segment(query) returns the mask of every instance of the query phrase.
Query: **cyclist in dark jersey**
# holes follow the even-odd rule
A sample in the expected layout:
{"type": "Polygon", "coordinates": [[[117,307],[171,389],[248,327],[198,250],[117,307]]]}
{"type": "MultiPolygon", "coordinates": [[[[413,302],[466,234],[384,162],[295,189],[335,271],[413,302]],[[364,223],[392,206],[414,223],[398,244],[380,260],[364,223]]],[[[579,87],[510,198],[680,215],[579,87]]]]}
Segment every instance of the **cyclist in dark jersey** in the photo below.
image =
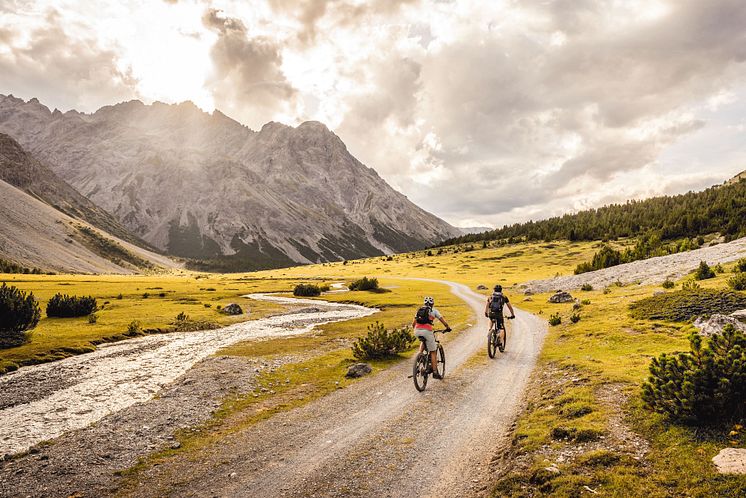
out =
{"type": "Polygon", "coordinates": [[[494,286],[494,291],[492,295],[488,297],[485,309],[485,316],[496,322],[496,327],[501,330],[502,337],[501,338],[504,345],[505,337],[505,329],[503,311],[503,306],[507,305],[511,313],[510,319],[515,318],[515,313],[509,301],[508,297],[502,293],[502,286],[498,284],[494,286]]]}

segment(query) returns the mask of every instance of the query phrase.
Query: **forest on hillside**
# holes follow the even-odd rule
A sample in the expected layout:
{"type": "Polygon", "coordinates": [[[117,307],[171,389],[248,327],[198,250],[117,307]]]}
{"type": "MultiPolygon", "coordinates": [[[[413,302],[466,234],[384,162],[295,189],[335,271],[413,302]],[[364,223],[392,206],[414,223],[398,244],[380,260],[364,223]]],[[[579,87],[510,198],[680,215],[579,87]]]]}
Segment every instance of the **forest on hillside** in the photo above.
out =
{"type": "Polygon", "coordinates": [[[543,220],[515,224],[483,233],[466,235],[443,242],[441,246],[455,244],[496,241],[507,243],[522,241],[547,241],[562,240],[579,241],[612,240],[625,237],[653,236],[662,241],[696,237],[718,232],[729,241],[746,235],[746,178],[736,183],[712,187],[700,192],[693,192],[672,196],[664,196],[643,200],[632,200],[622,204],[615,204],[543,220]]]}

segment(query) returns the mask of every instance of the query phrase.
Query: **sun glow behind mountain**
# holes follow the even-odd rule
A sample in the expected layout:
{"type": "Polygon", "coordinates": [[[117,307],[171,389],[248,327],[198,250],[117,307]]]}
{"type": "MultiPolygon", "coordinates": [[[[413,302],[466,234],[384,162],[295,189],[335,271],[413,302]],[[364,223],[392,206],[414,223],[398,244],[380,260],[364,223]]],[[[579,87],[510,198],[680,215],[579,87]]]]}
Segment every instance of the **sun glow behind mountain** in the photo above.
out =
{"type": "Polygon", "coordinates": [[[295,125],[307,120],[323,121],[343,139],[353,154],[417,203],[457,225],[498,225],[636,197],[684,191],[717,183],[741,170],[746,162],[743,140],[746,76],[744,64],[746,5],[735,1],[692,2],[627,0],[563,5],[534,2],[344,0],[340,2],[271,0],[68,1],[64,3],[39,0],[7,3],[0,7],[0,92],[39,100],[55,107],[91,112],[102,106],[134,98],[172,103],[190,100],[206,111],[217,109],[255,129],[272,120],[295,125]]]}

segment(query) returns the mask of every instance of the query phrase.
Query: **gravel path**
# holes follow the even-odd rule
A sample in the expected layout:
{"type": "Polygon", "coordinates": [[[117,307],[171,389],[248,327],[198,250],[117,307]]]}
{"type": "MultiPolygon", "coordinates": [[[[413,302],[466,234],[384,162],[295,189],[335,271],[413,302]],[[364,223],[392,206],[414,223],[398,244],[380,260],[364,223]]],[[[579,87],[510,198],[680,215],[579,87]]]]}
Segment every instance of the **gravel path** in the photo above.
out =
{"type": "Polygon", "coordinates": [[[667,278],[677,279],[695,270],[701,261],[705,261],[711,265],[730,262],[746,257],[746,237],[731,242],[680,253],[637,261],[600,270],[577,275],[564,276],[543,280],[536,280],[527,282],[520,286],[534,293],[550,292],[557,290],[568,290],[580,288],[584,284],[588,283],[597,288],[602,288],[619,281],[625,284],[638,282],[644,285],[654,284],[662,282],[667,278]]]}
{"type": "Polygon", "coordinates": [[[56,438],[70,431],[83,428],[105,417],[138,403],[152,399],[162,388],[183,375],[194,365],[224,347],[248,339],[304,334],[316,324],[347,320],[372,314],[378,310],[352,305],[343,305],[312,300],[284,298],[260,294],[253,294],[246,297],[295,305],[311,305],[296,313],[279,315],[241,323],[215,330],[150,336],[101,346],[94,352],[43,365],[26,367],[0,378],[0,455],[14,455],[25,451],[43,441],[56,438]]]}
{"type": "Polygon", "coordinates": [[[545,322],[527,313],[518,311],[518,318],[511,322],[507,351],[493,360],[487,360],[486,348],[487,319],[482,317],[484,297],[459,284],[449,283],[454,294],[469,303],[478,318],[472,328],[445,342],[448,373],[444,381],[431,380],[425,393],[416,392],[410,378],[411,363],[407,361],[301,408],[280,414],[228,437],[196,455],[175,458],[138,475],[139,486],[132,494],[139,496],[470,496],[486,493],[490,472],[490,459],[498,447],[504,443],[517,412],[524,387],[533,368],[546,331],[545,322]]]}

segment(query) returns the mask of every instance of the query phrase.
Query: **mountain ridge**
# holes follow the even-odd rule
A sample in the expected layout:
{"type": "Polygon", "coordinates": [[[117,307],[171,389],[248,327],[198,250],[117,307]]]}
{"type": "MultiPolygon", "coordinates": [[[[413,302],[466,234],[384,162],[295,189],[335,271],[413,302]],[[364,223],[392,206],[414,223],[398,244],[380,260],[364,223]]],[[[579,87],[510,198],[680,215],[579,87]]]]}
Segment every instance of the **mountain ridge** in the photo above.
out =
{"type": "Polygon", "coordinates": [[[250,269],[356,258],[419,249],[459,234],[458,230],[410,202],[404,195],[394,190],[373,170],[354,158],[340,138],[321,123],[310,120],[294,127],[270,121],[257,132],[217,111],[206,113],[191,103],[170,104],[130,101],[103,107],[94,113],[53,112],[35,99],[26,102],[13,96],[0,96],[0,132],[8,133],[38,157],[55,166],[55,172],[93,202],[116,217],[129,231],[156,247],[176,255],[205,260],[230,259],[232,266],[250,269]]]}

